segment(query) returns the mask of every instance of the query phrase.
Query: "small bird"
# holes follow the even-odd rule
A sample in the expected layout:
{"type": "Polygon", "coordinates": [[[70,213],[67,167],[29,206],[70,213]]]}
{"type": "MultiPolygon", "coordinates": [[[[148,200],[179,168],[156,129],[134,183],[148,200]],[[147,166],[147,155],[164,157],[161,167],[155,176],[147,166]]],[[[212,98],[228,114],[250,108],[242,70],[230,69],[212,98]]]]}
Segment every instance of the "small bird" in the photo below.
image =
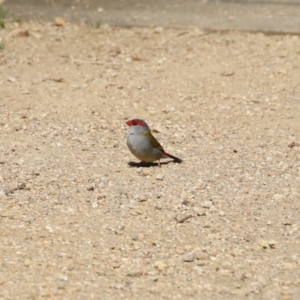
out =
{"type": "Polygon", "coordinates": [[[132,119],[134,120],[129,120],[125,123],[130,127],[129,132],[127,139],[127,145],[132,154],[142,161],[140,163],[147,162],[151,162],[158,161],[158,166],[161,167],[160,158],[172,158],[176,162],[180,163],[182,160],[165,152],[163,148],[155,138],[152,134],[150,129],[146,122],[140,119],[132,119]]]}

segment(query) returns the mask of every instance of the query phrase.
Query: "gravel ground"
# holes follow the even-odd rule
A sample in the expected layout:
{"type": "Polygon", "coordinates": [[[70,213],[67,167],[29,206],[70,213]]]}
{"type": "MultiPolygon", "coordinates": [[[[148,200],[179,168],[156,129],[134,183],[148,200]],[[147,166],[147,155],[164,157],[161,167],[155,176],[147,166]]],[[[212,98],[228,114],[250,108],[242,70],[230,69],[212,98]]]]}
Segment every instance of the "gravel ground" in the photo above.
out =
{"type": "Polygon", "coordinates": [[[1,91],[0,110],[0,201],[0,262],[0,299],[300,299],[300,136],[299,132],[300,120],[300,36],[237,33],[206,33],[196,29],[184,30],[153,28],[114,28],[104,25],[99,28],[83,25],[63,24],[63,20],[57,20],[58,26],[46,23],[8,24],[6,29],[0,30],[0,87],[1,91]],[[157,138],[168,152],[183,159],[183,164],[165,163],[160,169],[156,164],[141,168],[131,167],[127,164],[136,160],[126,147],[127,128],[124,121],[135,116],[148,121],[157,138]]]}

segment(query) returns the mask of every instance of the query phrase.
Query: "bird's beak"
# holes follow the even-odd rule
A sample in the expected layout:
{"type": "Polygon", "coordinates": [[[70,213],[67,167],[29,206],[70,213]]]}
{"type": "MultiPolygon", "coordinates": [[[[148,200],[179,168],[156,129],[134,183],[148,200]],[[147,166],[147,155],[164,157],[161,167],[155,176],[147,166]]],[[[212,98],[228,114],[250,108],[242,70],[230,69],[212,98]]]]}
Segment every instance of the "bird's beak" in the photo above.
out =
{"type": "Polygon", "coordinates": [[[131,126],[131,124],[130,120],[125,122],[128,126],[131,126]]]}

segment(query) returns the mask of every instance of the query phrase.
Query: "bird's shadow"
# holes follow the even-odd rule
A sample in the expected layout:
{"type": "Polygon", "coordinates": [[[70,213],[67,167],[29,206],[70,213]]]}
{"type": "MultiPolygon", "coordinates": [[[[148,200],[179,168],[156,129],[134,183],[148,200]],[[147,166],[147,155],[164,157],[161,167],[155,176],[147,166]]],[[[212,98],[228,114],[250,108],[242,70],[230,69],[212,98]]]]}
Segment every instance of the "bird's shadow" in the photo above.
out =
{"type": "MultiPolygon", "coordinates": [[[[152,162],[143,162],[143,161],[138,163],[132,161],[128,162],[128,164],[130,167],[142,167],[147,168],[151,167],[158,166],[158,163],[152,162]]],[[[173,162],[176,163],[181,163],[181,161],[171,160],[170,161],[166,161],[159,163],[162,165],[166,165],[173,162]]]]}

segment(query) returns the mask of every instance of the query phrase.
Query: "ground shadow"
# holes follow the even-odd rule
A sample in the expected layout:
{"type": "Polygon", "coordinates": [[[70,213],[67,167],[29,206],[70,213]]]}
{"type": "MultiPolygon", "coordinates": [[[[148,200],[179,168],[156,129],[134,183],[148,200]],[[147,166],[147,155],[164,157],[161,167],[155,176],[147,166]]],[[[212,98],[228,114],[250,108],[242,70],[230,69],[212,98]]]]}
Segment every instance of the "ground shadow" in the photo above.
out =
{"type": "MultiPolygon", "coordinates": [[[[158,166],[158,163],[154,162],[141,162],[137,163],[137,162],[130,161],[129,163],[128,161],[128,165],[131,167],[142,167],[147,168],[151,167],[158,166]]],[[[180,163],[183,161],[169,160],[171,161],[167,161],[161,162],[161,165],[166,165],[170,163],[180,163]]]]}

